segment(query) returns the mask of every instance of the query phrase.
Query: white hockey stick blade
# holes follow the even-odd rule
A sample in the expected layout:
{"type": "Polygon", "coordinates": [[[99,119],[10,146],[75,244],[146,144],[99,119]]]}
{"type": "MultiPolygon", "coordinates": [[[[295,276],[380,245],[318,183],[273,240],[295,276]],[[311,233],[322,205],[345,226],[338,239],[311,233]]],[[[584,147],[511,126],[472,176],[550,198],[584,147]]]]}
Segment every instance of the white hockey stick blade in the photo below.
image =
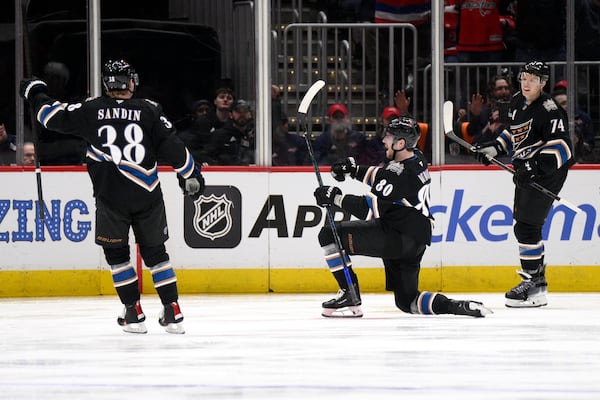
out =
{"type": "Polygon", "coordinates": [[[453,103],[450,101],[446,101],[443,105],[443,118],[444,130],[446,134],[453,131],[453,103]]]}
{"type": "Polygon", "coordinates": [[[313,83],[304,96],[298,108],[298,112],[302,114],[306,114],[314,98],[317,94],[325,85],[325,81],[321,80],[317,80],[317,81],[313,83]]]}

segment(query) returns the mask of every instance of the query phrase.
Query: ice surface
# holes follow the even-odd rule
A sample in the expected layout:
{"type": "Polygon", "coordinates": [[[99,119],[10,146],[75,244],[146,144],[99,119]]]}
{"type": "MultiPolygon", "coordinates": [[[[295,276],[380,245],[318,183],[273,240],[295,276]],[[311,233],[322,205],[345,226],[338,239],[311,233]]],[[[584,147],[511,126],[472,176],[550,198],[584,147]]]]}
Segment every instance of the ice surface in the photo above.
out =
{"type": "Polygon", "coordinates": [[[395,399],[480,400],[511,399],[600,399],[600,294],[549,294],[549,306],[537,309],[509,309],[504,307],[502,294],[450,294],[451,298],[481,300],[495,312],[486,318],[407,315],[395,308],[392,294],[363,294],[363,319],[327,319],[320,316],[320,303],[331,298],[333,294],[209,295],[181,295],[180,302],[185,318],[186,335],[169,335],[158,325],[159,301],[156,296],[143,296],[142,301],[149,333],[144,335],[123,333],[115,321],[122,308],[117,297],[17,299],[0,299],[3,317],[0,342],[0,399],[145,399],[395,399]]]}

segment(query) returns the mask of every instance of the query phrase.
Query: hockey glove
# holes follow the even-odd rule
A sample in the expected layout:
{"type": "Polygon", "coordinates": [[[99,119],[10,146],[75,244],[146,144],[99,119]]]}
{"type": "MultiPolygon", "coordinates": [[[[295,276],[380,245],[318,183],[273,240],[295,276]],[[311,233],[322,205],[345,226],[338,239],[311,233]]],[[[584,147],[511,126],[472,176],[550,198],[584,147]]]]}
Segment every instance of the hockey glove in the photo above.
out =
{"type": "Polygon", "coordinates": [[[505,153],[502,145],[496,140],[492,140],[494,141],[485,142],[478,144],[473,147],[473,150],[476,154],[476,159],[481,162],[488,167],[491,163],[490,159],[495,157],[499,154],[505,153]]]}
{"type": "Polygon", "coordinates": [[[332,205],[336,205],[341,208],[342,194],[340,189],[334,186],[320,186],[315,190],[314,194],[316,201],[317,205],[323,207],[327,207],[332,205]]]}
{"type": "Polygon", "coordinates": [[[527,186],[536,180],[538,175],[538,171],[537,164],[532,160],[528,160],[520,167],[515,170],[515,174],[513,176],[513,181],[517,187],[523,187],[527,186]]]}
{"type": "Polygon", "coordinates": [[[20,83],[20,87],[19,92],[20,96],[30,102],[37,94],[42,93],[47,93],[47,84],[43,81],[35,77],[27,79],[23,79],[20,83]]]}
{"type": "Polygon", "coordinates": [[[196,166],[193,173],[189,178],[185,179],[178,175],[177,176],[179,183],[184,195],[190,196],[192,200],[197,200],[201,196],[204,191],[205,187],[205,182],[200,172],[200,169],[196,166]]]}
{"type": "Polygon", "coordinates": [[[331,169],[331,173],[334,179],[341,182],[345,180],[346,174],[355,179],[358,169],[358,167],[354,158],[353,157],[349,157],[341,161],[332,164],[331,169]]]}

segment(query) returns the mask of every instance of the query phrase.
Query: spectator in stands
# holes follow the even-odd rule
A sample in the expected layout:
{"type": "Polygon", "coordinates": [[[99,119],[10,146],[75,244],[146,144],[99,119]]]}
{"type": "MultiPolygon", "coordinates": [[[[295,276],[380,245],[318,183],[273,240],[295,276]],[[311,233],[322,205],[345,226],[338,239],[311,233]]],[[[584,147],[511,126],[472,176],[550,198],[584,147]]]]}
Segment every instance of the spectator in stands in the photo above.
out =
{"type": "Polygon", "coordinates": [[[600,60],[600,0],[581,0],[576,2],[575,17],[575,56],[576,60],[585,61],[596,61],[600,60]]]}
{"type": "MultiPolygon", "coordinates": [[[[372,153],[377,154],[376,158],[380,162],[384,162],[385,158],[385,146],[382,141],[385,134],[385,129],[393,119],[399,118],[403,114],[397,107],[393,106],[387,106],[382,112],[379,123],[377,127],[377,134],[373,137],[368,140],[367,145],[372,153]]],[[[405,117],[409,114],[404,114],[405,117]]]]}
{"type": "Polygon", "coordinates": [[[34,166],[35,164],[35,148],[34,143],[30,142],[25,142],[23,146],[23,165],[26,166],[34,166]]]}
{"type": "Polygon", "coordinates": [[[508,110],[513,90],[509,78],[503,75],[496,75],[488,84],[487,100],[479,93],[472,95],[469,105],[469,122],[464,139],[473,143],[479,143],[489,141],[495,139],[500,132],[507,126],[509,121],[508,114],[508,110]]]}
{"type": "Polygon", "coordinates": [[[255,135],[252,112],[250,104],[242,98],[234,102],[231,107],[231,116],[225,123],[222,128],[215,130],[212,140],[210,157],[214,159],[217,165],[250,165],[255,163],[255,135]]]}
{"type": "MultiPolygon", "coordinates": [[[[574,115],[574,121],[575,131],[573,144],[574,144],[575,155],[577,162],[584,163],[596,162],[594,150],[595,144],[595,135],[592,120],[588,113],[576,107],[574,115]]],[[[555,102],[567,112],[567,81],[563,80],[556,83],[553,89],[552,96],[555,102]]]]}
{"type": "Polygon", "coordinates": [[[211,127],[216,130],[224,126],[225,122],[229,120],[231,116],[231,108],[233,103],[235,99],[235,95],[232,89],[226,87],[222,87],[216,90],[214,101],[213,101],[215,108],[211,111],[209,115],[209,119],[211,123],[211,127]]]}
{"type": "MultiPolygon", "coordinates": [[[[505,60],[505,47],[501,17],[507,13],[509,2],[505,0],[474,1],[456,0],[456,6],[459,13],[457,51],[459,63],[485,63],[500,62],[505,60]]],[[[471,87],[485,87],[488,78],[486,68],[470,67],[461,69],[460,79],[461,85],[461,98],[468,98],[471,87]]]]}
{"type": "Polygon", "coordinates": [[[337,103],[331,105],[328,110],[328,114],[327,125],[322,133],[315,139],[314,146],[315,156],[316,160],[319,165],[329,165],[347,157],[354,157],[357,163],[372,165],[378,163],[377,154],[375,154],[367,148],[367,138],[363,133],[353,129],[351,120],[347,109],[344,104],[337,103]]]}
{"type": "MultiPolygon", "coordinates": [[[[374,23],[408,23],[413,25],[416,29],[417,48],[415,50],[413,44],[414,36],[410,29],[394,29],[394,54],[389,54],[389,39],[388,32],[384,30],[378,30],[379,38],[378,42],[380,73],[382,79],[386,81],[388,74],[389,57],[393,56],[395,71],[398,72],[394,74],[395,82],[383,82],[382,86],[390,86],[395,89],[404,87],[406,83],[402,81],[404,76],[410,73],[415,62],[418,68],[423,68],[431,63],[431,0],[375,0],[374,23]]],[[[369,35],[365,48],[367,61],[374,60],[376,47],[375,35],[369,35]]]]}
{"type": "Polygon", "coordinates": [[[4,123],[0,122],[0,165],[8,165],[15,164],[16,160],[16,153],[15,134],[9,134],[7,131],[4,123]]]}
{"type": "Polygon", "coordinates": [[[196,163],[203,165],[209,165],[215,163],[210,156],[213,130],[209,118],[210,106],[210,102],[204,98],[195,102],[192,107],[192,123],[188,128],[177,133],[191,153],[196,163]]]}
{"type": "Polygon", "coordinates": [[[528,62],[532,59],[542,61],[561,61],[566,59],[565,35],[566,29],[566,0],[517,0],[516,5],[516,44],[514,61],[528,62]]]}
{"type": "MultiPolygon", "coordinates": [[[[394,97],[394,105],[400,112],[400,116],[412,116],[412,102],[413,86],[407,86],[407,88],[396,91],[394,97]]],[[[417,143],[418,148],[424,153],[427,159],[431,159],[432,152],[431,139],[428,134],[429,126],[426,122],[418,122],[420,130],[420,137],[417,143]]]]}
{"type": "Polygon", "coordinates": [[[444,0],[444,59],[445,63],[457,63],[458,61],[457,43],[458,23],[458,11],[456,8],[456,0],[444,0]]]}
{"type": "Polygon", "coordinates": [[[308,164],[308,149],[305,139],[295,134],[289,132],[288,117],[283,113],[279,122],[273,131],[272,144],[272,166],[304,165],[308,164]]]}
{"type": "MultiPolygon", "coordinates": [[[[38,136],[38,140],[37,155],[41,165],[79,165],[84,163],[87,149],[87,143],[82,139],[72,135],[66,135],[48,130],[40,126],[39,128],[42,132],[38,136]]],[[[60,101],[68,101],[75,100],[67,93],[67,87],[70,77],[70,72],[66,65],[60,62],[51,61],[45,65],[43,74],[44,80],[48,86],[48,95],[60,101]]]]}
{"type": "Polygon", "coordinates": [[[477,1],[477,2],[461,0],[456,0],[456,7],[459,14],[457,47],[458,55],[458,60],[465,63],[498,62],[504,60],[504,48],[502,26],[500,20],[500,16],[505,14],[504,10],[509,3],[501,0],[477,1]],[[474,3],[481,3],[474,7],[474,3]],[[501,2],[503,9],[501,13],[501,2]]]}
{"type": "Polygon", "coordinates": [[[399,117],[402,115],[401,111],[395,106],[389,106],[383,109],[380,120],[381,121],[378,127],[378,135],[377,135],[380,140],[383,139],[385,129],[388,125],[391,120],[399,117]]]}

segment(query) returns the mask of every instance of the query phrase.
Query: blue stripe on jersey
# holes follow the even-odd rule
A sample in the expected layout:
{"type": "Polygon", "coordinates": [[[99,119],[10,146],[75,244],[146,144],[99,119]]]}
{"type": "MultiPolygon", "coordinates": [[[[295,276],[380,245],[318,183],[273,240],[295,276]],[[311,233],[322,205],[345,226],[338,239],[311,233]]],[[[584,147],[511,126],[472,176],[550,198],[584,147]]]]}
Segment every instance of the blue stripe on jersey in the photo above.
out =
{"type": "Polygon", "coordinates": [[[190,177],[195,167],[195,163],[192,156],[187,149],[185,151],[186,155],[186,159],[182,167],[176,168],[174,168],[175,172],[176,172],[184,178],[186,179],[190,177]]]}
{"type": "Polygon", "coordinates": [[[559,168],[567,162],[571,158],[571,154],[570,150],[567,145],[564,141],[560,140],[561,141],[553,141],[549,142],[549,145],[543,147],[540,152],[544,154],[551,154],[556,156],[557,168],[559,168]]]}
{"type": "Polygon", "coordinates": [[[47,128],[47,125],[50,120],[57,112],[62,110],[66,107],[66,103],[55,102],[50,105],[46,105],[42,106],[37,115],[39,121],[43,126],[47,128]]]}
{"type": "Polygon", "coordinates": [[[369,208],[374,215],[375,213],[374,207],[373,204],[373,199],[369,196],[365,196],[365,199],[369,208]]]}
{"type": "Polygon", "coordinates": [[[144,172],[127,165],[119,164],[118,166],[120,170],[122,170],[126,175],[130,175],[145,183],[149,188],[158,181],[158,170],[154,169],[152,172],[148,171],[148,173],[144,173],[144,172]]]}
{"type": "Polygon", "coordinates": [[[497,138],[503,146],[507,152],[507,154],[512,154],[513,150],[512,138],[507,130],[503,130],[497,138]]]}
{"type": "Polygon", "coordinates": [[[105,154],[105,153],[99,151],[92,146],[88,146],[86,155],[96,161],[109,161],[105,154]]]}

